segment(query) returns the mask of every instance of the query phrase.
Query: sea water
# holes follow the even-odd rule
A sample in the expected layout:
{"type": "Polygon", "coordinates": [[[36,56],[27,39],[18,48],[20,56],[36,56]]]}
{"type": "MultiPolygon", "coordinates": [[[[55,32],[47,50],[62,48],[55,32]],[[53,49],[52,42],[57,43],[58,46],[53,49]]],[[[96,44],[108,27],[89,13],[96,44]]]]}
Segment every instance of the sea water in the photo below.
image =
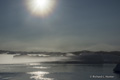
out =
{"type": "Polygon", "coordinates": [[[113,68],[117,65],[115,64],[70,64],[60,63],[62,64],[56,63],[27,63],[25,64],[5,64],[7,65],[0,64],[0,80],[120,80],[120,75],[113,72],[113,68]]]}

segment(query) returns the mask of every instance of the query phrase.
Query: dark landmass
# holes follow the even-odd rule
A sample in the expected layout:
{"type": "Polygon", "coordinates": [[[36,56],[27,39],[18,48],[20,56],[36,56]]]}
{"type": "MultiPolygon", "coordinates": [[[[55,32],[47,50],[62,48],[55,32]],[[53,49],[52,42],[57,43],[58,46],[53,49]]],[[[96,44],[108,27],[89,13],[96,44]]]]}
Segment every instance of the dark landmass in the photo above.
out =
{"type": "Polygon", "coordinates": [[[20,51],[14,51],[4,50],[0,50],[0,54],[6,53],[9,54],[18,54],[19,53],[24,55],[27,54],[44,54],[53,55],[57,55],[55,56],[61,55],[65,56],[66,54],[71,53],[74,55],[78,56],[82,54],[87,54],[85,53],[90,54],[108,54],[120,56],[120,51],[109,51],[111,52],[105,51],[89,51],[85,50],[81,51],[69,52],[44,52],[46,51],[42,52],[34,52],[20,51]]]}
{"type": "Polygon", "coordinates": [[[120,75],[120,63],[118,64],[117,64],[115,68],[112,70],[116,73],[119,73],[120,75]]]}

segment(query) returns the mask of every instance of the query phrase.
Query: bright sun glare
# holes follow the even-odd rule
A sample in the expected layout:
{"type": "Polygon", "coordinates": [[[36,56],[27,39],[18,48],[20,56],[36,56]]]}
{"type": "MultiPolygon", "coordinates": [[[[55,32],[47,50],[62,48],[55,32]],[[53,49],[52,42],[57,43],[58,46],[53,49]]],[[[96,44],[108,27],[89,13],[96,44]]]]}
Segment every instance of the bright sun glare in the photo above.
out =
{"type": "Polygon", "coordinates": [[[27,0],[27,5],[29,10],[34,14],[38,16],[45,16],[52,12],[52,10],[53,10],[55,6],[56,0],[27,0]]]}
{"type": "Polygon", "coordinates": [[[46,10],[50,3],[49,1],[51,0],[35,0],[34,5],[41,10],[46,10]]]}

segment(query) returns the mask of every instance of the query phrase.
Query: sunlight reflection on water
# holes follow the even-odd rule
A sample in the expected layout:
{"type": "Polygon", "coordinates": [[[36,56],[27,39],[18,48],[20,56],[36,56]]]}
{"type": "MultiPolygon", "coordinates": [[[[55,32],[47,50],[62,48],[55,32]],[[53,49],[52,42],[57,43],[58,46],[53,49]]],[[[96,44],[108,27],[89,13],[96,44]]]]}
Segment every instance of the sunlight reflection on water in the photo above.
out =
{"type": "Polygon", "coordinates": [[[39,63],[29,63],[25,65],[32,65],[30,66],[35,65],[33,66],[38,65],[42,65],[39,63]]]}
{"type": "Polygon", "coordinates": [[[27,68],[39,69],[48,69],[52,67],[47,67],[43,66],[39,63],[28,63],[30,64],[25,64],[31,66],[27,68]]]}
{"type": "Polygon", "coordinates": [[[48,72],[37,71],[35,72],[28,72],[26,73],[31,75],[30,79],[41,80],[55,80],[52,78],[45,78],[45,75],[51,74],[48,72]]]}
{"type": "Polygon", "coordinates": [[[47,69],[51,67],[41,67],[43,66],[39,67],[35,66],[37,67],[33,67],[31,68],[42,69],[47,69]]]}

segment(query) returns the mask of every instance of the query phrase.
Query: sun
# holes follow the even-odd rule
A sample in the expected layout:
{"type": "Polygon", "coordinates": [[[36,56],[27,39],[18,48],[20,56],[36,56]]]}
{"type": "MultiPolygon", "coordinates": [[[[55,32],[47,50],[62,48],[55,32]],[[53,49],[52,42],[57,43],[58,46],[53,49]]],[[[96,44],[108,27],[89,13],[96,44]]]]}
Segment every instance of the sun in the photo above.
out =
{"type": "Polygon", "coordinates": [[[37,9],[43,11],[47,10],[48,7],[50,7],[50,0],[34,0],[33,4],[34,4],[37,9]]]}
{"type": "Polygon", "coordinates": [[[45,16],[51,13],[55,6],[56,0],[27,0],[27,4],[28,10],[32,12],[32,14],[39,16],[45,16]]]}

